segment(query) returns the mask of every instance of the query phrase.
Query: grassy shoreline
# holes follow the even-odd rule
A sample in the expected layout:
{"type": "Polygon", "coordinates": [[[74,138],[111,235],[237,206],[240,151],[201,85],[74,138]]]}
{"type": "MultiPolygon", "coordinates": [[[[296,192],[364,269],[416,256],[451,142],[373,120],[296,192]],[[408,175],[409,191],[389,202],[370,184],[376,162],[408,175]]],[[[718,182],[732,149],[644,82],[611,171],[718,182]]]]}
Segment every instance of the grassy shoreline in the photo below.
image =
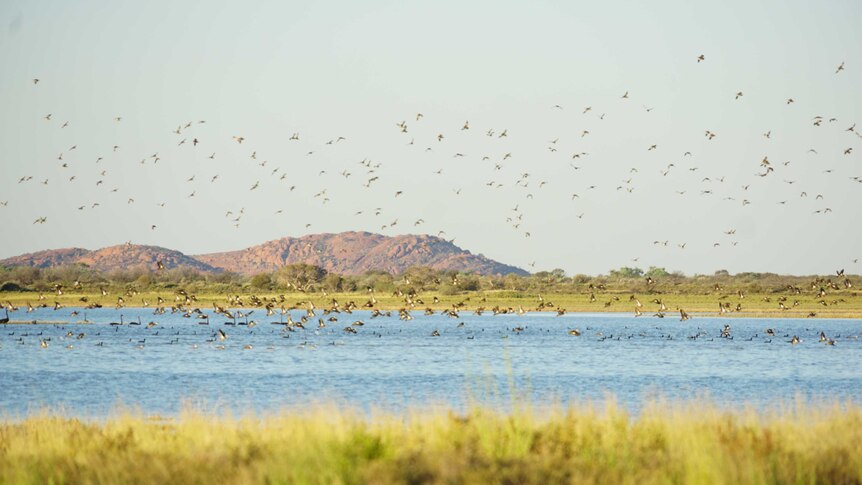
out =
{"type": "MultiPolygon", "coordinates": [[[[679,308],[694,317],[702,316],[782,318],[804,318],[812,315],[818,318],[862,318],[862,299],[854,292],[847,292],[835,297],[819,298],[813,295],[800,295],[781,300],[782,296],[771,293],[754,293],[746,295],[744,299],[715,294],[675,293],[642,294],[611,292],[596,294],[593,302],[590,294],[566,293],[523,294],[507,291],[474,291],[453,295],[436,295],[430,292],[414,299],[413,313],[419,314],[429,308],[436,312],[457,307],[459,312],[472,313],[482,307],[484,314],[492,314],[495,307],[510,312],[517,312],[520,307],[527,312],[556,312],[561,309],[568,313],[635,313],[636,303],[633,296],[643,305],[639,308],[645,318],[652,318],[661,307],[655,300],[660,300],[666,308],[664,314],[667,319],[680,319],[679,308]],[[719,303],[730,303],[730,311],[722,314],[719,310],[719,303]]],[[[57,303],[64,307],[83,307],[92,303],[102,304],[104,308],[116,308],[118,295],[115,291],[103,296],[85,292],[65,291],[62,295],[22,291],[0,292],[0,304],[19,308],[10,314],[10,320],[27,321],[27,304],[53,306],[57,303]]],[[[351,300],[360,309],[371,309],[364,306],[372,298],[367,292],[309,293],[284,293],[262,292],[254,294],[265,300],[274,299],[273,307],[278,312],[281,308],[306,310],[310,301],[319,310],[332,308],[334,299],[342,311],[351,300]]],[[[213,305],[235,309],[241,306],[229,303],[228,297],[237,295],[207,293],[195,294],[191,304],[176,300],[175,290],[166,289],[162,291],[145,291],[132,295],[122,294],[124,307],[138,308],[163,306],[169,309],[173,305],[182,304],[187,308],[213,309],[213,305]],[[165,299],[162,305],[158,304],[158,297],[165,299]]],[[[394,311],[409,307],[403,296],[374,294],[374,308],[383,311],[394,311]]],[[[245,309],[263,308],[263,304],[252,304],[251,293],[240,294],[245,309]]],[[[62,308],[57,311],[58,316],[65,313],[62,308]]]]}
{"type": "Polygon", "coordinates": [[[522,408],[508,414],[477,407],[459,415],[444,409],[425,411],[416,409],[403,415],[380,414],[369,418],[353,410],[323,405],[262,417],[252,416],[236,418],[189,411],[174,419],[150,419],[134,414],[121,414],[93,423],[46,413],[15,422],[0,420],[0,483],[531,483],[859,483],[862,479],[862,407],[849,403],[815,406],[804,404],[778,406],[762,414],[745,408],[730,412],[700,401],[685,404],[651,403],[635,418],[609,400],[603,404],[573,408],[554,407],[542,412],[522,408]]]}

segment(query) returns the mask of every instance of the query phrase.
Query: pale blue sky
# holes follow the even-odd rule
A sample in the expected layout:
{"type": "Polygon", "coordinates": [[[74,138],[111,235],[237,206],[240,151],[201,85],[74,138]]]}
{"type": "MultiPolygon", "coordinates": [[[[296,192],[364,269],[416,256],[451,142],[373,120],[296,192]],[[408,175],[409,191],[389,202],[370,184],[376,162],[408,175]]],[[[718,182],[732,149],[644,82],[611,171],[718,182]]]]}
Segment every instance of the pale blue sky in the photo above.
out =
{"type": "Polygon", "coordinates": [[[862,227],[859,221],[862,185],[850,178],[862,175],[862,137],[845,130],[861,119],[862,3],[854,1],[808,2],[408,2],[183,2],[5,1],[0,3],[0,203],[4,236],[0,242],[0,258],[41,249],[77,246],[91,249],[128,241],[165,246],[191,254],[236,249],[285,236],[354,230],[393,234],[442,232],[463,248],[534,271],[561,267],[569,273],[597,274],[625,265],[707,273],[720,269],[805,274],[860,270],[862,227]],[[764,155],[775,171],[758,178],[764,155]],[[178,124],[207,120],[175,134],[178,124]],[[371,175],[359,161],[381,164],[371,175]],[[231,220],[244,208],[238,229],[231,220]]]}

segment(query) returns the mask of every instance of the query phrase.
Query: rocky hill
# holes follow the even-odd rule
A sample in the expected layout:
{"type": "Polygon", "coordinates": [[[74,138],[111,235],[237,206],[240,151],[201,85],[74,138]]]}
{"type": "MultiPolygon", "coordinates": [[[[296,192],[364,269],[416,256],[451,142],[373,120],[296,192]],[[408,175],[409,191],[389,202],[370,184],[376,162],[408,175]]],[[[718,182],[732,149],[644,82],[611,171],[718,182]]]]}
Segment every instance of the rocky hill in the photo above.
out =
{"type": "Polygon", "coordinates": [[[189,267],[201,271],[219,271],[219,269],[208,265],[177,251],[155,246],[125,244],[103,248],[94,251],[78,248],[47,250],[17,256],[0,261],[0,265],[9,266],[30,266],[42,268],[74,264],[83,264],[101,271],[109,271],[119,269],[128,269],[142,266],[155,269],[157,261],[162,261],[165,268],[189,267]]]}
{"type": "Polygon", "coordinates": [[[79,248],[48,250],[17,256],[0,261],[1,266],[32,266],[41,268],[79,263],[104,271],[142,266],[155,268],[157,261],[162,261],[166,268],[189,267],[202,271],[230,271],[247,274],[273,271],[288,264],[305,263],[319,266],[330,272],[342,274],[361,274],[373,270],[380,270],[396,274],[412,266],[426,266],[438,270],[453,270],[483,274],[528,274],[524,270],[495,261],[459,248],[452,243],[434,236],[424,235],[406,235],[390,237],[366,232],[346,232],[335,234],[320,234],[274,240],[252,247],[235,251],[189,256],[177,251],[159,247],[127,244],[108,247],[93,251],[79,248]]]}
{"type": "Polygon", "coordinates": [[[437,270],[455,270],[483,274],[528,274],[524,270],[497,262],[480,255],[470,253],[441,238],[427,235],[404,235],[391,237],[365,232],[346,232],[334,234],[318,234],[295,238],[284,238],[267,242],[260,245],[237,251],[199,255],[193,257],[212,266],[235,272],[250,274],[272,271],[288,264],[305,263],[319,266],[330,272],[341,274],[362,274],[371,270],[380,270],[396,274],[412,266],[427,266],[437,270]]]}
{"type": "Polygon", "coordinates": [[[47,250],[24,254],[6,259],[0,261],[0,265],[9,266],[28,266],[40,268],[67,265],[76,263],[78,259],[92,252],[86,249],[78,248],[63,248],[65,249],[47,250]]]}
{"type": "Polygon", "coordinates": [[[128,268],[138,266],[156,267],[156,261],[161,261],[166,269],[181,267],[188,267],[202,271],[212,272],[218,269],[178,251],[155,246],[133,245],[124,244],[104,248],[91,252],[80,258],[78,262],[100,269],[107,269],[128,268]]]}

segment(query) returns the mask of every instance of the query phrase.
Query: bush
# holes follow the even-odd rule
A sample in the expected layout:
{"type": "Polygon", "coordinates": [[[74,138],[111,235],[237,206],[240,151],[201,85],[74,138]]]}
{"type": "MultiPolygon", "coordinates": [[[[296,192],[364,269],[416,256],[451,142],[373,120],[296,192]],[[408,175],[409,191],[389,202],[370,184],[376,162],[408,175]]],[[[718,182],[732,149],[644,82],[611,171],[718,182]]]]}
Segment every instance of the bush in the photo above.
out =
{"type": "Polygon", "coordinates": [[[322,285],[327,291],[334,292],[341,291],[342,289],[343,279],[340,275],[332,273],[334,274],[327,274],[323,279],[322,285]]]}
{"type": "Polygon", "coordinates": [[[5,282],[0,288],[0,292],[13,292],[28,291],[27,289],[14,282],[5,282]]]}
{"type": "Polygon", "coordinates": [[[622,267],[617,270],[610,270],[610,276],[612,277],[634,279],[644,276],[644,272],[642,269],[635,267],[622,267]]]}
{"type": "Polygon", "coordinates": [[[259,290],[268,289],[272,286],[272,279],[270,275],[266,273],[261,273],[252,277],[250,281],[250,285],[251,287],[259,290]]]}

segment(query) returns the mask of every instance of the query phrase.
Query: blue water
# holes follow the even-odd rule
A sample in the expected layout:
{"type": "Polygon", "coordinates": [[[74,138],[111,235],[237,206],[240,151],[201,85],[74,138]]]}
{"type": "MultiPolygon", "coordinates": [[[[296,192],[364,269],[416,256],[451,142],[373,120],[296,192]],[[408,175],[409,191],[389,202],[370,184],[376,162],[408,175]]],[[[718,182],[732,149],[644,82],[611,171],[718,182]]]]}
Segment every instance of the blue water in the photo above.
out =
{"type": "MultiPolygon", "coordinates": [[[[706,397],[723,406],[753,405],[762,409],[800,397],[817,401],[862,400],[862,320],[695,318],[687,322],[616,314],[543,314],[480,316],[464,313],[457,319],[414,312],[412,321],[399,321],[396,311],[392,317],[371,318],[369,312],[341,313],[323,329],[317,329],[317,316],[306,324],[309,328],[290,331],[256,311],[257,326],[225,326],[223,317],[214,318],[208,327],[178,314],[154,315],[149,309],[122,309],[125,322],[141,320],[145,325],[109,326],[120,317],[117,310],[87,311],[88,325],[0,325],[0,415],[23,416],[47,407],[73,415],[102,417],[121,405],[151,414],[174,415],[190,404],[210,411],[265,412],[306,407],[318,402],[334,401],[362,409],[399,410],[411,405],[444,405],[459,409],[476,402],[503,408],[511,405],[514,392],[519,402],[575,404],[614,395],[621,404],[636,411],[644,401],[656,396],[677,400],[706,397]],[[342,330],[357,319],[366,323],[351,335],[342,330]],[[836,341],[834,347],[817,342],[821,330],[836,341]],[[718,337],[725,323],[731,325],[732,339],[718,337]],[[215,335],[219,328],[229,336],[223,343],[215,335]],[[803,340],[797,346],[788,343],[794,334],[803,340]],[[580,337],[567,335],[574,327],[583,331],[580,337]],[[775,328],[776,337],[766,337],[765,328],[775,328]],[[150,330],[144,327],[150,320],[159,324],[150,330]]],[[[12,320],[79,320],[84,316],[69,317],[70,309],[38,309],[34,313],[13,312],[12,320]]],[[[305,312],[293,311],[296,322],[305,312]]]]}

